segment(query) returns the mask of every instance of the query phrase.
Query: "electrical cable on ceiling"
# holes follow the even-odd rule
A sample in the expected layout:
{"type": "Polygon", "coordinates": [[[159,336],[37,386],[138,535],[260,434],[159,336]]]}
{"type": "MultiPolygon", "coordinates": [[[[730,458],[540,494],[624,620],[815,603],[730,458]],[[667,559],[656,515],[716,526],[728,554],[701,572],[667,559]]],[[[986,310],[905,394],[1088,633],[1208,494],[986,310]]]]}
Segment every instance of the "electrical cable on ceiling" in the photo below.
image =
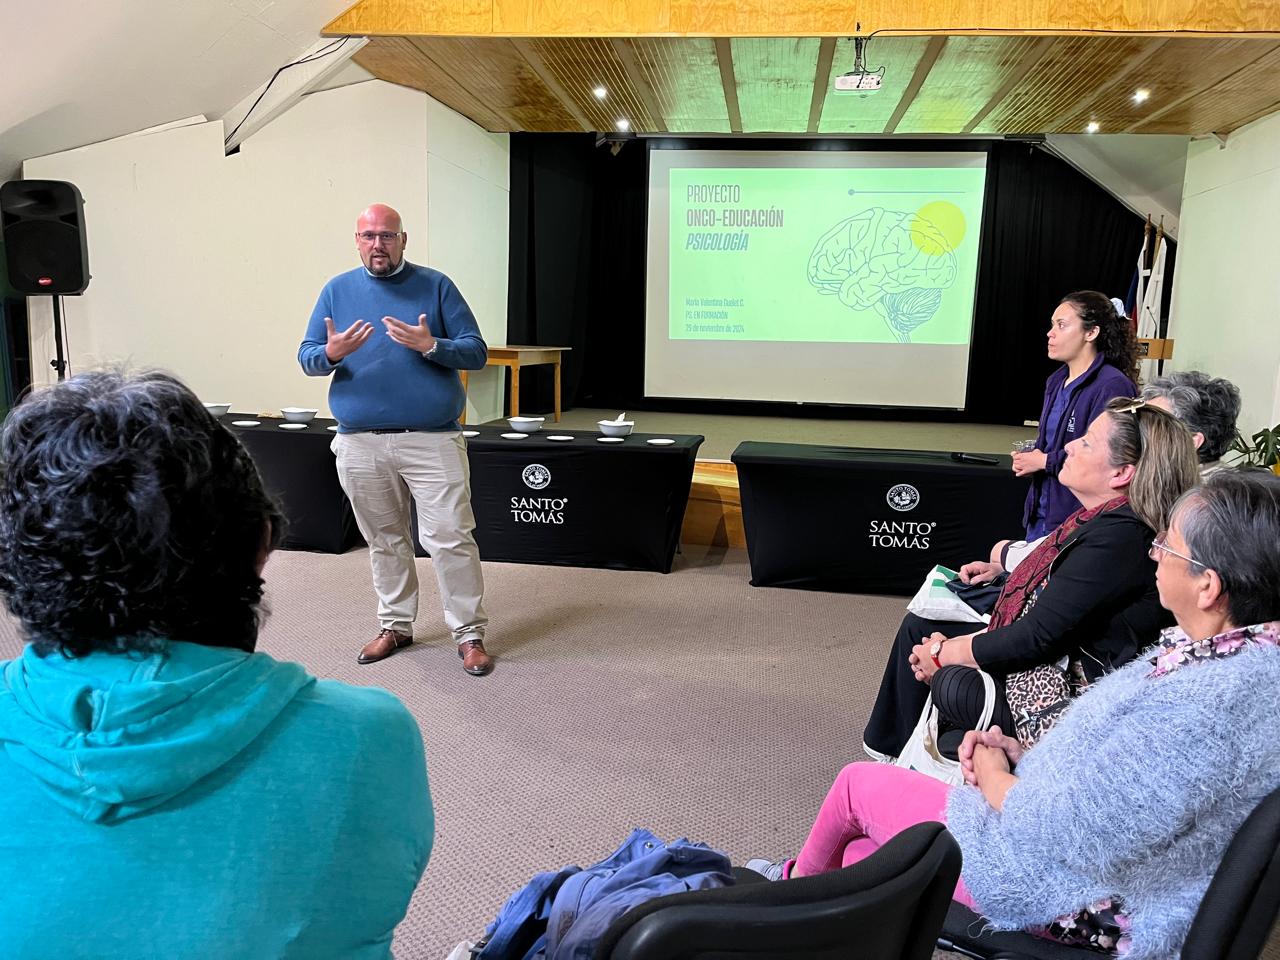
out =
{"type": "Polygon", "coordinates": [[[283,71],[295,66],[315,61],[338,51],[346,44],[350,37],[344,36],[311,55],[286,64],[278,68],[248,110],[224,140],[224,144],[230,142],[240,128],[253,112],[279,76],[283,71]]]}
{"type": "MultiPolygon", "coordinates": [[[[1227,34],[1220,30],[1172,29],[1148,30],[1144,31],[1101,28],[1053,30],[1037,31],[1036,35],[1057,37],[1090,36],[1165,37],[1172,35],[1182,35],[1220,37],[1228,36],[1232,39],[1275,39],[1273,34],[1255,31],[1249,32],[1234,32],[1227,34]]],[[[960,27],[900,28],[886,27],[872,31],[865,36],[867,40],[879,34],[910,35],[916,34],[929,35],[946,35],[972,33],[994,36],[1026,36],[1025,32],[1011,30],[997,31],[983,27],[960,27]]]]}

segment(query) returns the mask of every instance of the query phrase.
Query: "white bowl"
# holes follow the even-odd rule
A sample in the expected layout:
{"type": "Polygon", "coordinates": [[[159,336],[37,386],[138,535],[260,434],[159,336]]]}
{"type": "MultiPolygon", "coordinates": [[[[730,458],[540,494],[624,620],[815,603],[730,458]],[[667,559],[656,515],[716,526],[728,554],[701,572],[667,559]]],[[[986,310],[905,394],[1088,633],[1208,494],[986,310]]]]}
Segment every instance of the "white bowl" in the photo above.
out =
{"type": "Polygon", "coordinates": [[[228,413],[231,405],[230,403],[206,403],[202,404],[208,412],[215,417],[220,417],[228,413]]]}
{"type": "Polygon", "coordinates": [[[511,417],[507,419],[513,431],[524,433],[531,433],[539,431],[546,417],[511,417]]]}
{"type": "Polygon", "coordinates": [[[280,409],[285,420],[295,423],[306,423],[312,420],[318,413],[318,409],[310,408],[287,407],[280,409]]]}
{"type": "Polygon", "coordinates": [[[614,437],[625,437],[631,433],[634,425],[634,421],[621,421],[603,420],[598,422],[600,432],[607,436],[614,437]]]}

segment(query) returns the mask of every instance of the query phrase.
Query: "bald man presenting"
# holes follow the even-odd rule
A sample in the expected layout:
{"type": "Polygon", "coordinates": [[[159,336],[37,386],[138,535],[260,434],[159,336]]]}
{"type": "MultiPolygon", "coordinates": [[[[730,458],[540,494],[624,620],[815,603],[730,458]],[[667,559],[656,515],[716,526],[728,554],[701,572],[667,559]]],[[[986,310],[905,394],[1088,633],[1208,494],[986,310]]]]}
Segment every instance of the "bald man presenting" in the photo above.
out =
{"type": "Polygon", "coordinates": [[[445,616],[468,674],[487,674],[494,664],[483,645],[487,619],[483,609],[483,581],[470,500],[468,460],[458,421],[466,400],[457,371],[484,368],[488,351],[473,314],[451,279],[439,272],[404,260],[407,238],[396,210],[377,203],[358,216],[355,238],[363,266],[332,278],[321,292],[297,355],[307,375],[330,376],[329,405],[340,426],[332,444],[339,477],[369,548],[380,630],[359,652],[358,663],[374,663],[411,644],[419,600],[410,522],[410,493],[417,505],[421,543],[433,559],[445,616]]]}

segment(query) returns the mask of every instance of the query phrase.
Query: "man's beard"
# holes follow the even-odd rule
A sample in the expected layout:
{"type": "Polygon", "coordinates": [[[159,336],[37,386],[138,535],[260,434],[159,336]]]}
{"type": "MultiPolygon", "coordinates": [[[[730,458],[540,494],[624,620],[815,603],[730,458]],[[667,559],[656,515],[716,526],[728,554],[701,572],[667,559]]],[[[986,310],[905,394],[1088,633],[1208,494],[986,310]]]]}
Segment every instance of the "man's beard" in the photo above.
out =
{"type": "Polygon", "coordinates": [[[368,272],[375,276],[384,276],[389,274],[395,270],[398,264],[394,262],[390,256],[386,256],[378,260],[371,256],[367,266],[368,272]]]}

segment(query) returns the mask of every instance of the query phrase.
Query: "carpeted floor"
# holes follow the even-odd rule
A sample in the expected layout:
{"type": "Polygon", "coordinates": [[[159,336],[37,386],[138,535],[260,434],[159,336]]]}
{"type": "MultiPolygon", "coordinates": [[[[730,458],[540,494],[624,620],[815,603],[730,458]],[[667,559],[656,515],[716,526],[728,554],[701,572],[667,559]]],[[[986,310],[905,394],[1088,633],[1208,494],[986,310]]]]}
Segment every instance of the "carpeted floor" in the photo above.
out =
{"type": "MultiPolygon", "coordinates": [[[[376,630],[365,550],[338,556],[277,552],[267,568],[271,614],[259,647],[279,658],[301,660],[315,675],[387,688],[400,696],[418,718],[425,742],[437,823],[435,851],[395,941],[397,960],[441,960],[458,940],[477,936],[508,894],[540,870],[600,859],[638,824],[668,838],[687,836],[727,851],[736,863],[757,855],[773,857],[796,852],[836,771],[859,754],[860,734],[882,670],[885,647],[902,613],[903,600],[750,587],[745,553],[687,546],[670,575],[486,563],[491,650],[500,660],[488,678],[466,676],[441,623],[430,561],[419,561],[424,589],[416,645],[377,665],[357,666],[355,652],[376,630]]],[[[20,649],[12,620],[0,614],[0,660],[20,649]]]]}
{"type": "MultiPolygon", "coordinates": [[[[354,654],[377,629],[364,549],[339,556],[278,552],[266,568],[270,614],[259,648],[279,658],[299,660],[318,676],[387,687],[420,719],[437,819],[436,849],[395,942],[398,960],[441,960],[458,940],[477,936],[508,895],[537,871],[602,858],[635,826],[646,826],[665,838],[687,836],[723,849],[739,863],[749,856],[790,854],[799,847],[825,790],[841,765],[859,756],[860,732],[883,665],[882,649],[902,612],[902,600],[750,588],[745,553],[687,546],[671,575],[485,563],[491,651],[499,658],[494,674],[483,679],[466,675],[442,624],[430,561],[419,561],[424,589],[416,645],[377,665],[358,666],[354,654]]],[[[19,651],[12,620],[0,619],[0,660],[19,651]]]]}

